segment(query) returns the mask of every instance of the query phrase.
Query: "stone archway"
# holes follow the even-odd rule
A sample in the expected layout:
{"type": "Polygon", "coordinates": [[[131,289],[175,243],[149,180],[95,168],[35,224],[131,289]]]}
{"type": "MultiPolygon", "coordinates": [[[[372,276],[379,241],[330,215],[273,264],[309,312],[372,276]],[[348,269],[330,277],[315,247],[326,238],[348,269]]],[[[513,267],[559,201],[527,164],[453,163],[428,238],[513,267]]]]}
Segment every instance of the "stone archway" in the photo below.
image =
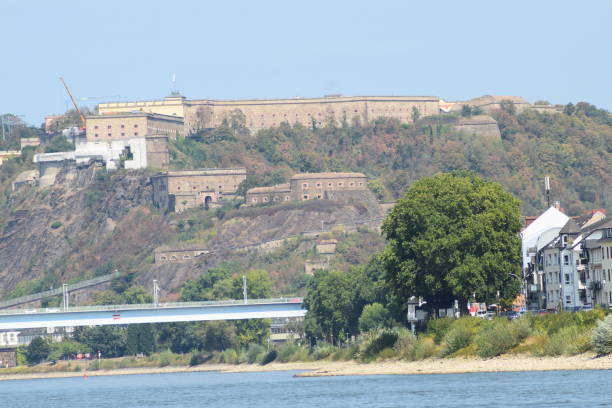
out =
{"type": "Polygon", "coordinates": [[[207,210],[209,209],[211,204],[213,200],[211,196],[206,196],[204,200],[204,209],[207,210]]]}

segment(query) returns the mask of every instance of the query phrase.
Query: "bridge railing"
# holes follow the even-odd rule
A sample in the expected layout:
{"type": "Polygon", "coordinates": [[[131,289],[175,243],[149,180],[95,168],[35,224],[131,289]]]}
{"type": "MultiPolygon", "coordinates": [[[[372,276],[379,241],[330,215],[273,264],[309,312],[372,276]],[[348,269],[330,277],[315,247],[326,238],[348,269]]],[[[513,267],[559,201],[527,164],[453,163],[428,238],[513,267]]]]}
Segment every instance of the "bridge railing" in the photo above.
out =
{"type": "Polygon", "coordinates": [[[151,303],[145,304],[105,305],[80,306],[64,308],[60,307],[52,308],[18,309],[12,309],[0,310],[0,315],[21,314],[34,314],[49,313],[72,312],[103,311],[114,311],[144,309],[174,308],[195,307],[204,307],[240,305],[269,304],[298,303],[302,303],[304,299],[297,297],[282,297],[280,298],[256,299],[249,299],[246,303],[243,299],[237,300],[205,301],[191,302],[171,302],[155,304],[151,303]]]}
{"type": "MultiPolygon", "coordinates": [[[[3,301],[0,302],[0,309],[40,300],[48,297],[60,295],[63,293],[63,287],[56,288],[33,294],[23,296],[3,301]]],[[[119,272],[115,272],[110,274],[105,275],[95,278],[75,283],[67,286],[67,291],[70,292],[104,283],[120,276],[119,272]]]]}

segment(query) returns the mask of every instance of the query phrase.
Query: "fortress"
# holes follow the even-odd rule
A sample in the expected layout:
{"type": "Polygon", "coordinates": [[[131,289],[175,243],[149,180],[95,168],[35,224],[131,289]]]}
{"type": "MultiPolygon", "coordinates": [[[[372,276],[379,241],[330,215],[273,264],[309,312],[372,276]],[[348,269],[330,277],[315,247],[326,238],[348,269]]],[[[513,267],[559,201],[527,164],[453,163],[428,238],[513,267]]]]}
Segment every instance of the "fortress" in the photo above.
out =
{"type": "Polygon", "coordinates": [[[305,126],[321,126],[333,118],[337,123],[358,121],[362,123],[370,122],[378,118],[393,118],[405,123],[411,123],[416,113],[420,118],[443,113],[460,111],[463,105],[478,106],[485,114],[499,108],[502,101],[511,101],[518,111],[531,106],[526,100],[515,96],[495,96],[487,95],[467,101],[447,102],[435,96],[352,96],[330,95],[318,98],[227,100],[189,100],[178,93],[174,92],[163,100],[102,103],[98,105],[98,115],[118,115],[137,112],[142,112],[184,118],[184,135],[194,130],[218,127],[236,111],[240,111],[244,116],[247,127],[254,131],[279,125],[284,122],[291,124],[299,123],[305,126]]]}

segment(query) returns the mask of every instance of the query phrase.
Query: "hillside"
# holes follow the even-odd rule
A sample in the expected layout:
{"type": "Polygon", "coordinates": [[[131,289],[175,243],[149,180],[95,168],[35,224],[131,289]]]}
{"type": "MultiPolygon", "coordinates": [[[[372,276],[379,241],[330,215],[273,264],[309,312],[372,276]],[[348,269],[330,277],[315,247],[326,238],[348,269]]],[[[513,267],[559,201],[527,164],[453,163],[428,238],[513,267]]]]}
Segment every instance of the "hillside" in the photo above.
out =
{"type": "MultiPolygon", "coordinates": [[[[111,285],[114,291],[121,292],[133,285],[151,286],[153,278],[160,281],[163,296],[175,298],[185,280],[199,276],[211,267],[229,263],[236,274],[257,267],[265,269],[274,277],[278,294],[294,293],[303,288],[304,260],[318,258],[313,248],[318,237],[336,237],[341,243],[334,264],[341,269],[366,260],[371,252],[382,248],[382,240],[375,230],[382,220],[382,213],[373,196],[346,197],[337,201],[315,201],[257,208],[235,209],[231,203],[215,211],[190,210],[180,214],[163,215],[152,206],[150,175],[141,171],[119,171],[111,173],[93,166],[73,173],[60,173],[55,185],[44,189],[23,188],[10,195],[1,218],[3,227],[0,239],[0,297],[13,297],[56,287],[65,282],[72,282],[105,274],[117,268],[124,277],[111,285]],[[193,262],[154,264],[154,249],[168,247],[174,248],[196,246],[206,248],[210,253],[193,262]],[[362,240],[355,240],[357,227],[362,240]]],[[[80,296],[81,302],[90,300],[89,296],[80,296]]]]}
{"type": "Polygon", "coordinates": [[[401,196],[409,184],[423,176],[450,170],[467,169],[499,182],[522,201],[522,209],[525,216],[540,213],[546,206],[543,185],[544,176],[551,176],[552,200],[558,200],[570,215],[577,215],[594,208],[612,209],[612,198],[609,187],[612,181],[612,119],[609,113],[584,103],[566,108],[566,114],[551,114],[528,110],[516,115],[511,106],[493,113],[501,132],[501,139],[474,135],[456,126],[464,117],[448,115],[421,119],[415,124],[403,124],[393,120],[378,120],[371,124],[328,122],[325,127],[313,129],[285,124],[251,135],[236,115],[226,126],[196,134],[194,139],[182,139],[172,145],[174,164],[177,168],[246,166],[253,174],[249,179],[250,185],[274,184],[284,181],[294,172],[333,171],[362,171],[372,180],[371,185],[382,199],[395,199],[401,196]]]}
{"type": "MultiPolygon", "coordinates": [[[[148,172],[122,170],[112,173],[93,167],[59,175],[56,185],[43,189],[28,187],[11,193],[10,181],[21,171],[32,167],[32,151],[26,150],[22,157],[6,161],[0,169],[0,226],[0,298],[17,296],[119,270],[124,277],[111,285],[113,297],[138,284],[149,288],[153,279],[159,279],[164,299],[177,299],[182,284],[214,267],[229,268],[237,274],[256,268],[267,270],[274,281],[276,294],[302,293],[308,277],[304,275],[304,262],[327,262],[333,268],[345,270],[364,261],[385,245],[376,228],[383,216],[373,196],[346,197],[336,202],[310,202],[237,209],[237,203],[228,203],[215,211],[189,210],[183,213],[164,215],[152,206],[152,189],[148,172]],[[208,254],[190,262],[154,264],[155,249],[193,247],[205,248],[208,254]],[[336,256],[323,257],[313,249],[319,238],[334,238],[339,242],[336,256]]],[[[205,131],[171,143],[172,167],[177,168],[246,166],[250,175],[239,189],[243,192],[250,187],[284,182],[295,172],[337,171],[361,171],[370,178],[370,187],[379,200],[390,201],[402,196],[407,186],[419,178],[442,171],[468,169],[499,182],[522,201],[524,215],[540,213],[545,207],[542,181],[545,175],[551,176],[552,200],[558,200],[571,216],[596,208],[612,209],[610,186],[612,179],[612,121],[608,113],[583,103],[559,115],[526,110],[518,115],[510,108],[492,114],[500,130],[491,129],[491,118],[487,118],[487,134],[469,134],[470,126],[479,120],[450,115],[421,119],[415,124],[402,124],[393,120],[378,120],[371,124],[328,122],[325,127],[312,129],[287,124],[250,134],[238,115],[218,129],[205,131]]],[[[80,301],[97,300],[88,292],[80,301]]]]}

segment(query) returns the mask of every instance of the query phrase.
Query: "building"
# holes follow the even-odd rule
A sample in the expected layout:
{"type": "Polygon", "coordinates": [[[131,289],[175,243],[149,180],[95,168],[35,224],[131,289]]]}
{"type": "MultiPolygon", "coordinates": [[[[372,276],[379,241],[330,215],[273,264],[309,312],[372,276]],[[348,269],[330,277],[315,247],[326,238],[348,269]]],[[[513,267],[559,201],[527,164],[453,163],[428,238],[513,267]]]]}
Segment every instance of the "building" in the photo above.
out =
{"type": "Polygon", "coordinates": [[[246,168],[215,168],[213,169],[176,170],[161,173],[151,178],[153,186],[153,197],[154,205],[165,212],[180,212],[188,208],[202,207],[207,208],[224,200],[230,200],[236,198],[237,191],[240,184],[246,180],[246,168]]]}
{"type": "Polygon", "coordinates": [[[320,254],[332,254],[336,253],[336,247],[338,243],[339,242],[335,239],[324,239],[317,241],[316,246],[315,245],[316,251],[320,254]]]}
{"type": "Polygon", "coordinates": [[[556,237],[561,229],[568,221],[569,217],[563,213],[556,206],[552,206],[543,213],[537,217],[527,217],[526,221],[527,225],[521,232],[521,240],[523,264],[523,277],[525,281],[525,286],[523,292],[527,294],[526,299],[528,309],[543,309],[546,305],[545,278],[547,273],[551,272],[553,267],[552,263],[547,265],[538,261],[538,253],[556,237]]]}
{"type": "Polygon", "coordinates": [[[89,116],[86,117],[86,137],[88,141],[93,142],[116,140],[121,140],[154,136],[164,136],[174,139],[176,135],[183,133],[184,123],[182,117],[166,115],[158,113],[138,112],[131,112],[129,113],[123,113],[89,116]]]}
{"type": "Polygon", "coordinates": [[[0,165],[1,165],[8,159],[13,157],[17,157],[21,155],[21,153],[20,151],[16,151],[10,150],[8,151],[0,151],[0,165]]]}
{"type": "Polygon", "coordinates": [[[40,145],[40,139],[37,137],[22,138],[20,140],[20,144],[22,151],[24,147],[26,147],[30,146],[35,147],[40,145]]]}
{"type": "Polygon", "coordinates": [[[167,136],[157,135],[158,136],[142,137],[125,139],[97,141],[80,141],[75,144],[75,151],[34,154],[33,162],[38,164],[39,180],[39,185],[44,187],[54,184],[56,175],[62,170],[69,171],[81,166],[86,166],[94,162],[104,164],[109,171],[120,168],[131,169],[140,169],[147,168],[164,169],[168,167],[169,157],[167,145],[167,136]]]}
{"type": "Polygon", "coordinates": [[[305,126],[322,126],[332,119],[338,123],[358,121],[366,123],[381,117],[394,118],[402,122],[413,122],[413,111],[418,111],[420,117],[438,114],[440,98],[431,96],[359,96],[351,97],[336,95],[330,95],[320,98],[266,99],[236,100],[189,100],[178,94],[173,94],[163,100],[149,101],[103,103],[98,105],[99,115],[110,115],[138,111],[185,117],[185,133],[199,129],[216,128],[238,110],[243,114],[247,128],[254,130],[276,126],[284,122],[291,124],[299,123],[305,126]]]}
{"type": "Polygon", "coordinates": [[[313,199],[334,199],[336,193],[348,191],[368,191],[366,175],[359,173],[302,173],[292,176],[288,184],[282,184],[270,187],[259,187],[248,190],[246,194],[246,205],[254,205],[271,202],[298,201],[303,201],[313,199]]]}
{"type": "Polygon", "coordinates": [[[182,247],[159,247],[155,249],[154,254],[155,264],[176,263],[187,263],[195,261],[200,256],[210,253],[211,251],[201,246],[186,246],[182,247]]]}
{"type": "Polygon", "coordinates": [[[585,264],[585,280],[587,291],[587,299],[593,305],[601,305],[608,306],[612,305],[612,220],[605,220],[589,225],[589,232],[584,236],[582,247],[582,255],[581,262],[585,264]]]}
{"type": "Polygon", "coordinates": [[[30,170],[22,172],[18,175],[16,179],[12,183],[12,191],[15,191],[22,187],[26,185],[35,185],[37,182],[39,173],[38,170],[30,170]]]}

